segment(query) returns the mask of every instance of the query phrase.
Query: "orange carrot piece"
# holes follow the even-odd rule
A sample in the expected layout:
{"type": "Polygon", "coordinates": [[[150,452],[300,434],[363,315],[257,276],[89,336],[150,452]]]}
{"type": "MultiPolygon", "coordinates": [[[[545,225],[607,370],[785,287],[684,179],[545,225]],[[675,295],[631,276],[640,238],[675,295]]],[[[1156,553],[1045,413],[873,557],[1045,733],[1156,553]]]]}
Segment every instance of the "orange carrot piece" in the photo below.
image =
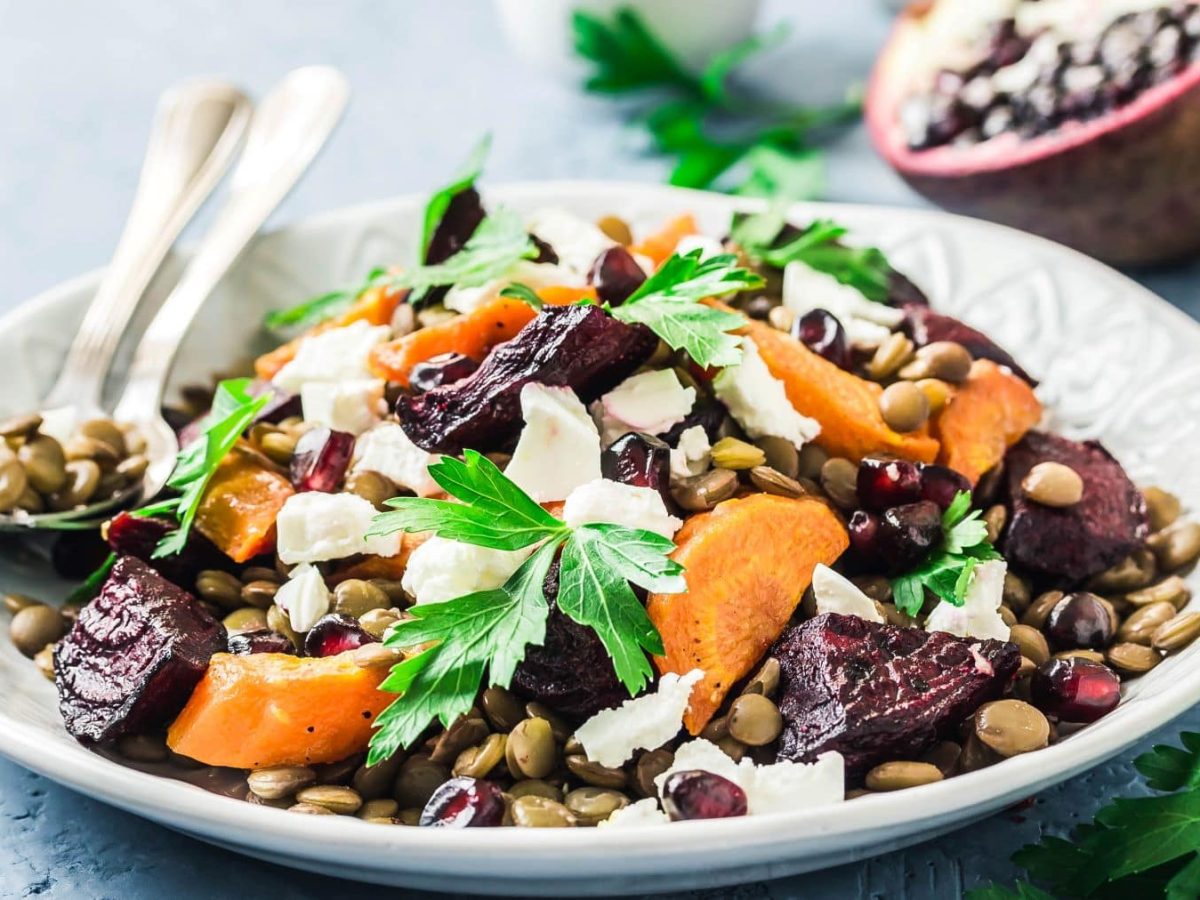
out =
{"type": "Polygon", "coordinates": [[[963,474],[972,484],[1002,460],[1007,449],[1018,441],[1041,420],[1043,409],[1033,390],[1025,381],[1008,370],[988,360],[977,360],[973,364],[967,381],[957,388],[952,398],[935,419],[933,430],[942,444],[938,461],[963,474]]]}
{"type": "Polygon", "coordinates": [[[631,252],[651,258],[656,267],[660,265],[673,254],[676,247],[682,238],[700,233],[694,215],[684,214],[668,221],[662,229],[645,237],[641,242],[630,247],[631,252]]]}
{"type": "Polygon", "coordinates": [[[783,631],[809,584],[817,563],[832,564],[849,546],[848,534],[839,516],[822,501],[812,498],[789,498],[767,494],[754,494],[720,503],[713,511],[691,517],[674,539],[678,547],[670,556],[684,566],[688,590],[680,594],[651,594],[646,609],[662,637],[666,655],[655,659],[659,672],[685,673],[700,667],[706,675],[693,690],[685,724],[691,734],[698,734],[716,712],[731,687],[746,675],[783,631]]]}
{"type": "Polygon", "coordinates": [[[497,297],[465,315],[458,316],[440,324],[424,328],[392,341],[377,345],[370,354],[369,367],[376,376],[407,386],[409,374],[414,365],[444,353],[458,352],[480,362],[495,345],[513,338],[537,313],[529,304],[516,298],[497,297]]]}
{"type": "Polygon", "coordinates": [[[284,503],[295,492],[288,479],[265,465],[253,454],[235,449],[220,464],[206,488],[195,517],[195,528],[233,560],[240,563],[274,549],[276,518],[284,503]]]}
{"type": "Polygon", "coordinates": [[[267,653],[244,655],[215,654],[184,709],[168,729],[167,743],[175,752],[208,765],[250,769],[278,766],[300,766],[338,761],[367,748],[375,718],[396,696],[377,689],[387,672],[387,667],[360,668],[346,653],[327,657],[302,658],[284,654],[267,653]]]}

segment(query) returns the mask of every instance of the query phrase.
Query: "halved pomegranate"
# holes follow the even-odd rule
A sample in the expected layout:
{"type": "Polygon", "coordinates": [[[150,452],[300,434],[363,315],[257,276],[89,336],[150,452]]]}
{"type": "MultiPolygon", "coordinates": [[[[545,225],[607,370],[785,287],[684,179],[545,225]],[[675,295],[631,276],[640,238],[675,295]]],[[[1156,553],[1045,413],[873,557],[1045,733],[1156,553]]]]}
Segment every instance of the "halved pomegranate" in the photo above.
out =
{"type": "Polygon", "coordinates": [[[1200,2],[1188,0],[917,0],[902,14],[875,68],[866,104],[867,126],[880,153],[917,191],[946,208],[1028,229],[1117,264],[1161,262],[1200,251],[1200,2]]]}

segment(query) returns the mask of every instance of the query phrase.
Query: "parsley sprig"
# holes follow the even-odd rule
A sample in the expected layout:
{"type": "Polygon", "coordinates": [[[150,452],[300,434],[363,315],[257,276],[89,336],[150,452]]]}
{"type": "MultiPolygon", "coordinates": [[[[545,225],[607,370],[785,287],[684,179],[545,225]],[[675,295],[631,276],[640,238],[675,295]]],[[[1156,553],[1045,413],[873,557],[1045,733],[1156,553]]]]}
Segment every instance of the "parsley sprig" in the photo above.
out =
{"type": "Polygon", "coordinates": [[[685,351],[698,365],[719,367],[736,365],[740,359],[740,338],[730,333],[746,324],[741,315],[699,304],[700,299],[760,288],[765,284],[761,276],[737,265],[736,257],[728,254],[718,255],[702,261],[702,252],[698,249],[684,255],[674,254],[621,305],[610,310],[615,317],[625,322],[646,325],[673,349],[685,351]]]}
{"type": "Polygon", "coordinates": [[[978,562],[1002,558],[987,540],[987,528],[978,510],[971,511],[971,493],[966,491],[960,491],[942,515],[943,543],[912,571],[892,580],[894,601],[898,609],[910,616],[917,616],[925,602],[925,588],[954,606],[962,606],[978,562]]]}
{"type": "Polygon", "coordinates": [[[1048,837],[1019,851],[1012,859],[1038,880],[1052,887],[1053,895],[1029,883],[1019,883],[1011,889],[994,885],[969,892],[969,900],[1040,900],[1051,897],[1161,897],[1178,900],[1200,896],[1200,734],[1184,732],[1181,736],[1182,747],[1159,745],[1134,760],[1135,769],[1145,777],[1147,787],[1158,793],[1140,798],[1116,798],[1097,812],[1094,823],[1078,827],[1071,839],[1048,837]]]}
{"type": "Polygon", "coordinates": [[[686,590],[682,567],[668,557],[675,544],[655,533],[602,522],[571,527],[542,508],[484,456],[468,448],[462,461],[448,456],[428,468],[432,477],[456,501],[402,496],[387,502],[391,510],[377,515],[368,536],[427,531],[443,538],[505,551],[537,548],[502,587],[438,603],[412,607],[413,619],[394,625],[386,645],[406,649],[432,642],[433,646],[396,666],[382,688],[402,695],[380,715],[371,743],[371,760],[380,760],[413,743],[435,719],[447,726],[469,709],[486,676],[489,685],[507,686],[530,644],[541,644],[548,610],[542,584],[558,549],[562,547],[557,604],[562,613],[595,631],[612,658],[617,676],[633,696],[645,686],[652,673],[646,653],[663,654],[662,640],[630,584],[666,594],[686,590]]]}
{"type": "Polygon", "coordinates": [[[692,73],[671,51],[666,42],[650,28],[631,5],[619,8],[608,18],[580,10],[572,17],[576,52],[592,64],[593,70],[585,85],[588,90],[602,94],[652,93],[655,99],[638,114],[659,151],[676,159],[670,178],[671,184],[701,188],[710,186],[732,170],[746,170],[737,192],[762,196],[785,193],[795,199],[815,197],[823,190],[823,166],[813,140],[830,126],[857,118],[861,105],[856,99],[827,107],[813,108],[767,103],[734,89],[739,69],[749,59],[784,42],[788,30],[782,26],[750,38],[714,55],[697,75],[692,73]]]}
{"type": "Polygon", "coordinates": [[[156,546],[152,556],[158,558],[180,553],[183,549],[206,488],[221,462],[270,398],[267,394],[255,397],[248,393],[249,377],[221,381],[216,390],[211,411],[202,422],[202,434],[180,451],[173,471],[167,482],[167,487],[180,492],[179,496],[140,508],[136,514],[144,516],[171,514],[178,520],[179,527],[165,535],[156,546]]]}

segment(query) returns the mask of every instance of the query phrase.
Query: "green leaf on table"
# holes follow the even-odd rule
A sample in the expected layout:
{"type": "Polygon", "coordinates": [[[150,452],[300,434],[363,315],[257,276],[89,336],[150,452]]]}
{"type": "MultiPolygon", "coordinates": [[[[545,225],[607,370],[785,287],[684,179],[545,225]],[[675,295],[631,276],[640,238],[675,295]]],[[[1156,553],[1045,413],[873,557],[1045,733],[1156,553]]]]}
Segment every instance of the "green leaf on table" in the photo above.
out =
{"type": "Polygon", "coordinates": [[[699,81],[702,93],[711,103],[728,107],[737,104],[737,98],[730,95],[727,83],[732,73],[747,60],[760,53],[779,46],[785,41],[791,30],[787,23],[781,23],[765,33],[753,35],[729,47],[719,51],[711,58],[700,75],[699,81]]]}
{"type": "Polygon", "coordinates": [[[1157,745],[1134,760],[1134,766],[1146,779],[1147,786],[1157,791],[1174,791],[1179,789],[1200,787],[1200,733],[1183,732],[1180,737],[1183,748],[1167,745],[1157,745]]]}
{"type": "Polygon", "coordinates": [[[650,29],[632,6],[617,8],[609,21],[585,10],[576,10],[572,16],[572,28],[576,53],[594,64],[595,70],[585,83],[588,90],[604,93],[618,93],[632,90],[669,86],[680,88],[690,93],[700,93],[699,83],[650,29]]]}

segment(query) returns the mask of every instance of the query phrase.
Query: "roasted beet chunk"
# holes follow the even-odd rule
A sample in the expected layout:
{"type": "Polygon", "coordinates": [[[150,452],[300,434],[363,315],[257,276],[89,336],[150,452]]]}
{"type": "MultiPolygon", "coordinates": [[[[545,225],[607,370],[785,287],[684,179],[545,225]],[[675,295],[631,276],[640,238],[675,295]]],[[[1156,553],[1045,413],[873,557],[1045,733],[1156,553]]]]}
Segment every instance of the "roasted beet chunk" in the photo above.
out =
{"type": "Polygon", "coordinates": [[[413,442],[427,451],[456,454],[468,447],[481,451],[494,450],[515,434],[521,425],[520,393],[525,383],[536,382],[549,386],[570,386],[586,404],[623,380],[653,353],[658,340],[647,328],[621,323],[595,306],[547,307],[511,340],[496,347],[473,374],[456,383],[439,387],[417,396],[400,396],[396,410],[406,433],[413,442]]]}
{"type": "Polygon", "coordinates": [[[249,655],[259,653],[280,653],[296,655],[296,647],[287,636],[269,629],[259,629],[257,630],[237,633],[229,636],[228,641],[228,652],[237,655],[249,655]]]}
{"type": "Polygon", "coordinates": [[[152,554],[160,540],[168,533],[178,527],[174,521],[166,518],[135,516],[128,512],[121,512],[109,521],[104,532],[108,544],[116,555],[137,557],[170,581],[186,589],[194,582],[195,575],[203,569],[227,568],[230,560],[194,529],[189,533],[183,553],[155,559],[152,554]]]}
{"type": "Polygon", "coordinates": [[[1036,387],[1037,382],[1020,366],[1012,356],[983,333],[952,317],[931,310],[924,306],[911,304],[905,307],[906,317],[901,326],[918,347],[938,341],[948,341],[960,344],[978,359],[986,359],[1007,367],[1015,374],[1036,387]]]}
{"type": "Polygon", "coordinates": [[[99,595],[81,611],[70,633],[55,648],[54,663],[61,713],[68,732],[81,741],[102,741],[128,733],[139,733],[168,722],[180,711],[204,673],[212,654],[226,648],[226,630],[189,594],[164,579],[143,562],[133,557],[119,558],[99,595]]]}
{"type": "Polygon", "coordinates": [[[424,260],[425,264],[435,264],[443,262],[461,249],[473,234],[486,215],[478,192],[471,187],[454,195],[446,209],[431,238],[424,260]]]}
{"type": "Polygon", "coordinates": [[[586,718],[601,710],[618,705],[629,697],[617,678],[611,660],[595,631],[575,622],[559,611],[554,601],[558,590],[559,565],[555,561],[545,581],[544,591],[550,603],[545,639],[541,647],[530,646],[523,661],[517,666],[511,687],[517,693],[542,702],[560,713],[586,718]]]}
{"type": "Polygon", "coordinates": [[[1143,543],[1150,530],[1144,498],[1117,462],[1097,441],[1077,442],[1059,436],[1032,431],[1006,453],[1009,516],[1002,549],[1010,562],[1068,585],[1078,583],[1120,562],[1143,543]],[[1059,462],[1073,469],[1084,481],[1082,501],[1069,507],[1054,508],[1033,502],[1025,497],[1020,484],[1034,464],[1047,461],[1059,462]]]}
{"type": "Polygon", "coordinates": [[[779,752],[780,759],[810,761],[823,751],[838,750],[845,758],[847,772],[859,777],[869,768],[888,759],[913,759],[959,725],[983,703],[999,696],[1020,665],[1020,652],[1012,642],[964,640],[945,633],[873,623],[857,617],[829,613],[787,630],[771,652],[781,665],[780,708],[785,724],[779,752]]]}
{"type": "Polygon", "coordinates": [[[637,432],[630,432],[617,439],[611,446],[604,450],[601,456],[601,471],[604,478],[630,485],[654,488],[661,495],[668,509],[674,509],[674,502],[670,493],[670,447],[663,441],[651,435],[637,432]]]}
{"type": "Polygon", "coordinates": [[[276,424],[290,416],[302,416],[302,408],[299,394],[289,393],[271,382],[255,378],[247,387],[247,394],[255,398],[265,395],[270,397],[267,403],[254,419],[254,423],[269,423],[276,424]]]}

